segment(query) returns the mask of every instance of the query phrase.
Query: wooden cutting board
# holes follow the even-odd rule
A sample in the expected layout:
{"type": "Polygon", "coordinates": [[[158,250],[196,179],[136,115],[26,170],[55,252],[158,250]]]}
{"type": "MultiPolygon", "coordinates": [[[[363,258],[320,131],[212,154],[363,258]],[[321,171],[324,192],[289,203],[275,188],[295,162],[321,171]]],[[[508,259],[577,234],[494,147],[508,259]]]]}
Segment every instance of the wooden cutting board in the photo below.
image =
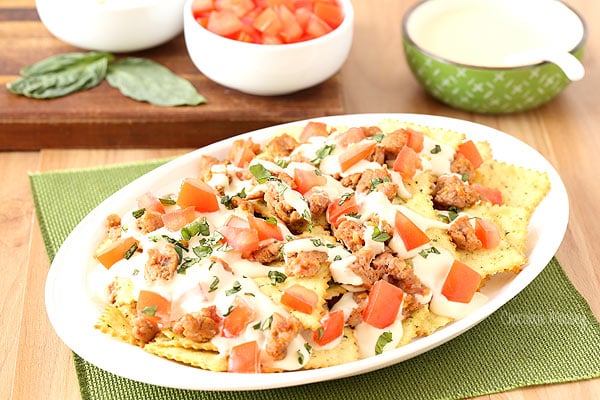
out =
{"type": "Polygon", "coordinates": [[[161,107],[135,101],[125,97],[105,82],[90,90],[51,100],[35,100],[11,94],[5,84],[16,79],[21,68],[53,55],[80,50],[62,42],[51,35],[40,21],[35,9],[27,4],[30,0],[9,1],[0,6],[0,150],[24,150],[46,148],[154,148],[199,147],[227,137],[259,128],[290,121],[344,113],[340,76],[336,75],[320,85],[291,95],[270,97],[247,95],[221,86],[207,79],[195,68],[186,51],[183,34],[158,48],[126,55],[146,57],[164,65],[177,74],[189,80],[208,101],[205,105],[193,107],[161,107]]]}

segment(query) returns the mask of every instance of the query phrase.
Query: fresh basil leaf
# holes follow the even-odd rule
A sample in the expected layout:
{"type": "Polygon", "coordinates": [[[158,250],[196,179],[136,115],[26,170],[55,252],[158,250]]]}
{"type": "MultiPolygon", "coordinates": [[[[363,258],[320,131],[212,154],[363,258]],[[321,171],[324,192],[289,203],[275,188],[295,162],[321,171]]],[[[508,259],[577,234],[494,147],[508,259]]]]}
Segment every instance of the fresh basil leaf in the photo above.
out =
{"type": "Polygon", "coordinates": [[[190,82],[178,76],[160,64],[148,59],[133,57],[128,57],[110,64],[106,78],[110,85],[120,90],[122,94],[133,99],[161,106],[196,105],[206,103],[206,99],[200,95],[190,82]]]}
{"type": "Polygon", "coordinates": [[[108,65],[113,58],[112,54],[97,52],[89,52],[85,53],[68,53],[50,57],[35,64],[23,68],[20,72],[22,77],[10,82],[6,86],[13,93],[36,99],[47,99],[61,97],[79,91],[85,90],[96,86],[102,82],[107,75],[108,65]]]}

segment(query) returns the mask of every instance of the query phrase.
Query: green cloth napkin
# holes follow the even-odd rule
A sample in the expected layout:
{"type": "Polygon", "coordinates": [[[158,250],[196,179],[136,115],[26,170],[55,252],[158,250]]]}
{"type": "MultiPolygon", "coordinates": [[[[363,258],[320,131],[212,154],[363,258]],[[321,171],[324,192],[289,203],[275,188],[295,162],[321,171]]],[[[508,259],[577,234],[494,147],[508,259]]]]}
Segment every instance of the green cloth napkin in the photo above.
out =
{"type": "MultiPolygon", "coordinates": [[[[455,399],[504,391],[523,386],[580,380],[600,376],[600,325],[586,302],[571,284],[554,258],[540,275],[521,293],[487,319],[457,338],[420,356],[384,369],[348,378],[274,390],[235,392],[189,391],[143,384],[114,375],[96,367],[74,354],[74,360],[83,399],[131,400],[140,399],[248,400],[253,399],[397,399],[455,399]]],[[[137,177],[162,164],[165,160],[80,170],[72,170],[30,174],[30,181],[40,227],[49,257],[53,259],[58,249],[69,233],[83,217],[105,198],[137,177]]]]}

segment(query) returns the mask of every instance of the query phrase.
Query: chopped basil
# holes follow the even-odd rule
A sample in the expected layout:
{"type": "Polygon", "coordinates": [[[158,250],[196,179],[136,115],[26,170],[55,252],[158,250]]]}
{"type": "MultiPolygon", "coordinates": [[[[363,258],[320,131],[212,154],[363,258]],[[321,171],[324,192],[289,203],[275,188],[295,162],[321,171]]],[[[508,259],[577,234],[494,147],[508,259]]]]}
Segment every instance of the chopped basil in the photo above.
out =
{"type": "Polygon", "coordinates": [[[343,205],[346,200],[347,200],[354,195],[354,192],[347,192],[349,193],[344,193],[341,197],[338,203],[339,206],[343,205]]]}
{"type": "Polygon", "coordinates": [[[468,182],[469,178],[468,174],[464,173],[461,176],[461,180],[464,182],[468,182]]]}
{"type": "Polygon", "coordinates": [[[150,316],[155,316],[158,306],[148,306],[141,310],[141,313],[150,316]]]}
{"type": "Polygon", "coordinates": [[[321,340],[323,336],[324,332],[323,328],[320,328],[317,330],[317,334],[318,340],[321,340]]]}
{"type": "Polygon", "coordinates": [[[136,269],[133,270],[132,274],[133,276],[137,276],[139,274],[140,270],[136,268],[136,269]]]}
{"type": "Polygon", "coordinates": [[[382,178],[374,178],[371,180],[369,192],[371,192],[375,190],[379,185],[385,182],[390,182],[391,180],[387,177],[382,178]]]}
{"type": "Polygon", "coordinates": [[[380,242],[384,242],[390,239],[392,237],[389,234],[380,230],[379,227],[375,226],[371,237],[374,241],[380,242]]]}
{"type": "Polygon", "coordinates": [[[212,292],[218,289],[218,287],[220,280],[217,276],[214,276],[213,279],[212,283],[211,283],[209,288],[209,292],[212,292]]]}
{"type": "Polygon", "coordinates": [[[138,247],[138,243],[134,243],[126,252],[124,255],[124,258],[128,260],[129,259],[131,258],[133,254],[137,251],[138,247]]]}
{"type": "Polygon", "coordinates": [[[271,217],[266,218],[265,221],[270,224],[273,225],[277,225],[277,220],[276,218],[271,216],[271,217]]]}
{"type": "Polygon", "coordinates": [[[437,154],[441,152],[442,150],[440,145],[439,144],[435,144],[435,145],[430,151],[431,154],[437,154]]]}
{"type": "Polygon", "coordinates": [[[261,164],[254,164],[249,167],[249,170],[256,179],[259,184],[262,184],[266,182],[270,179],[272,178],[272,174],[261,164]]]}
{"type": "Polygon", "coordinates": [[[460,210],[458,208],[454,207],[450,207],[448,210],[448,217],[450,221],[452,221],[457,218],[460,210]]]}
{"type": "Polygon", "coordinates": [[[287,276],[283,273],[282,273],[278,271],[272,270],[268,272],[268,276],[271,281],[272,285],[274,285],[278,283],[283,283],[287,278],[287,276]]]}
{"type": "Polygon", "coordinates": [[[177,269],[177,273],[184,275],[185,274],[187,269],[196,264],[200,261],[199,260],[198,258],[186,257],[182,260],[182,262],[177,269]]]}
{"type": "Polygon", "coordinates": [[[132,216],[137,219],[139,219],[145,212],[145,208],[141,208],[141,209],[136,210],[132,212],[132,216]]]}
{"type": "Polygon", "coordinates": [[[421,250],[419,253],[420,256],[424,258],[427,258],[429,254],[440,254],[439,250],[435,247],[429,247],[431,248],[421,250]]]}
{"type": "Polygon", "coordinates": [[[176,200],[172,198],[160,197],[162,198],[159,198],[160,203],[164,205],[174,205],[176,204],[176,200]]]}
{"type": "Polygon", "coordinates": [[[304,346],[304,347],[307,351],[308,352],[310,353],[312,349],[312,347],[309,343],[305,343],[304,346]]]}
{"type": "Polygon", "coordinates": [[[247,197],[245,190],[245,188],[242,188],[242,190],[236,194],[231,196],[227,195],[222,196],[220,201],[225,207],[229,209],[233,209],[234,207],[233,201],[232,201],[234,197],[238,197],[243,199],[247,197]]]}
{"type": "Polygon", "coordinates": [[[317,247],[323,246],[323,243],[321,239],[315,238],[311,238],[313,239],[310,239],[314,246],[317,247]]]}
{"type": "Polygon", "coordinates": [[[377,340],[375,347],[375,354],[377,355],[382,354],[383,351],[385,346],[392,341],[392,332],[388,331],[382,333],[377,340]]]}
{"type": "Polygon", "coordinates": [[[276,164],[282,168],[286,168],[289,164],[289,161],[284,159],[280,159],[276,161],[276,164]]]}
{"type": "Polygon", "coordinates": [[[202,222],[195,221],[185,226],[181,229],[181,233],[182,237],[186,240],[190,240],[192,237],[200,235],[204,236],[208,236],[210,233],[210,229],[206,217],[203,217],[202,222]]]}
{"type": "Polygon", "coordinates": [[[235,307],[232,305],[231,304],[228,308],[228,309],[223,315],[223,317],[227,317],[233,310],[235,307]]]}
{"type": "Polygon", "coordinates": [[[314,165],[318,167],[323,159],[328,156],[331,155],[335,148],[335,144],[328,144],[317,150],[315,154],[317,156],[310,162],[314,164],[314,165]]]}
{"type": "Polygon", "coordinates": [[[385,134],[383,133],[379,133],[370,137],[370,139],[377,141],[378,143],[382,143],[381,142],[385,136],[385,134]]]}
{"type": "Polygon", "coordinates": [[[162,239],[163,239],[177,247],[179,247],[183,250],[188,251],[188,247],[179,241],[176,240],[166,235],[159,235],[155,236],[152,236],[148,238],[154,242],[157,242],[162,239]]]}
{"type": "Polygon", "coordinates": [[[360,219],[361,218],[361,214],[360,214],[356,212],[352,212],[344,215],[357,219],[360,219]]]}
{"type": "Polygon", "coordinates": [[[298,358],[298,362],[299,364],[303,364],[304,362],[304,355],[301,350],[298,350],[297,352],[298,358]]]}
{"type": "Polygon", "coordinates": [[[343,258],[339,255],[336,255],[333,260],[334,261],[338,261],[342,259],[343,258]]]}
{"type": "Polygon", "coordinates": [[[234,294],[240,291],[241,289],[241,285],[239,281],[235,281],[232,288],[227,290],[225,292],[227,296],[234,294]]]}
{"type": "Polygon", "coordinates": [[[265,320],[261,325],[261,330],[266,330],[270,328],[273,320],[273,314],[266,319],[265,320]]]}

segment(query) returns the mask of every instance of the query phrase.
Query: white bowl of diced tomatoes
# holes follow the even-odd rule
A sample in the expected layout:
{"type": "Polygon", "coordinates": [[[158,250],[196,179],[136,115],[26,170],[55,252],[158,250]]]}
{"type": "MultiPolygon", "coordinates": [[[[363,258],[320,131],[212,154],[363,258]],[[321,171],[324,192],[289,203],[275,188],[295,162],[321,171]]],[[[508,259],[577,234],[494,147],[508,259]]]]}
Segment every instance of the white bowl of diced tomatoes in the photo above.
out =
{"type": "Polygon", "coordinates": [[[184,8],[184,32],[187,50],[195,66],[207,77],[218,84],[246,93],[256,95],[284,95],[314,86],[327,80],[338,72],[346,60],[350,50],[353,35],[354,13],[350,0],[186,0],[184,8]]]}

